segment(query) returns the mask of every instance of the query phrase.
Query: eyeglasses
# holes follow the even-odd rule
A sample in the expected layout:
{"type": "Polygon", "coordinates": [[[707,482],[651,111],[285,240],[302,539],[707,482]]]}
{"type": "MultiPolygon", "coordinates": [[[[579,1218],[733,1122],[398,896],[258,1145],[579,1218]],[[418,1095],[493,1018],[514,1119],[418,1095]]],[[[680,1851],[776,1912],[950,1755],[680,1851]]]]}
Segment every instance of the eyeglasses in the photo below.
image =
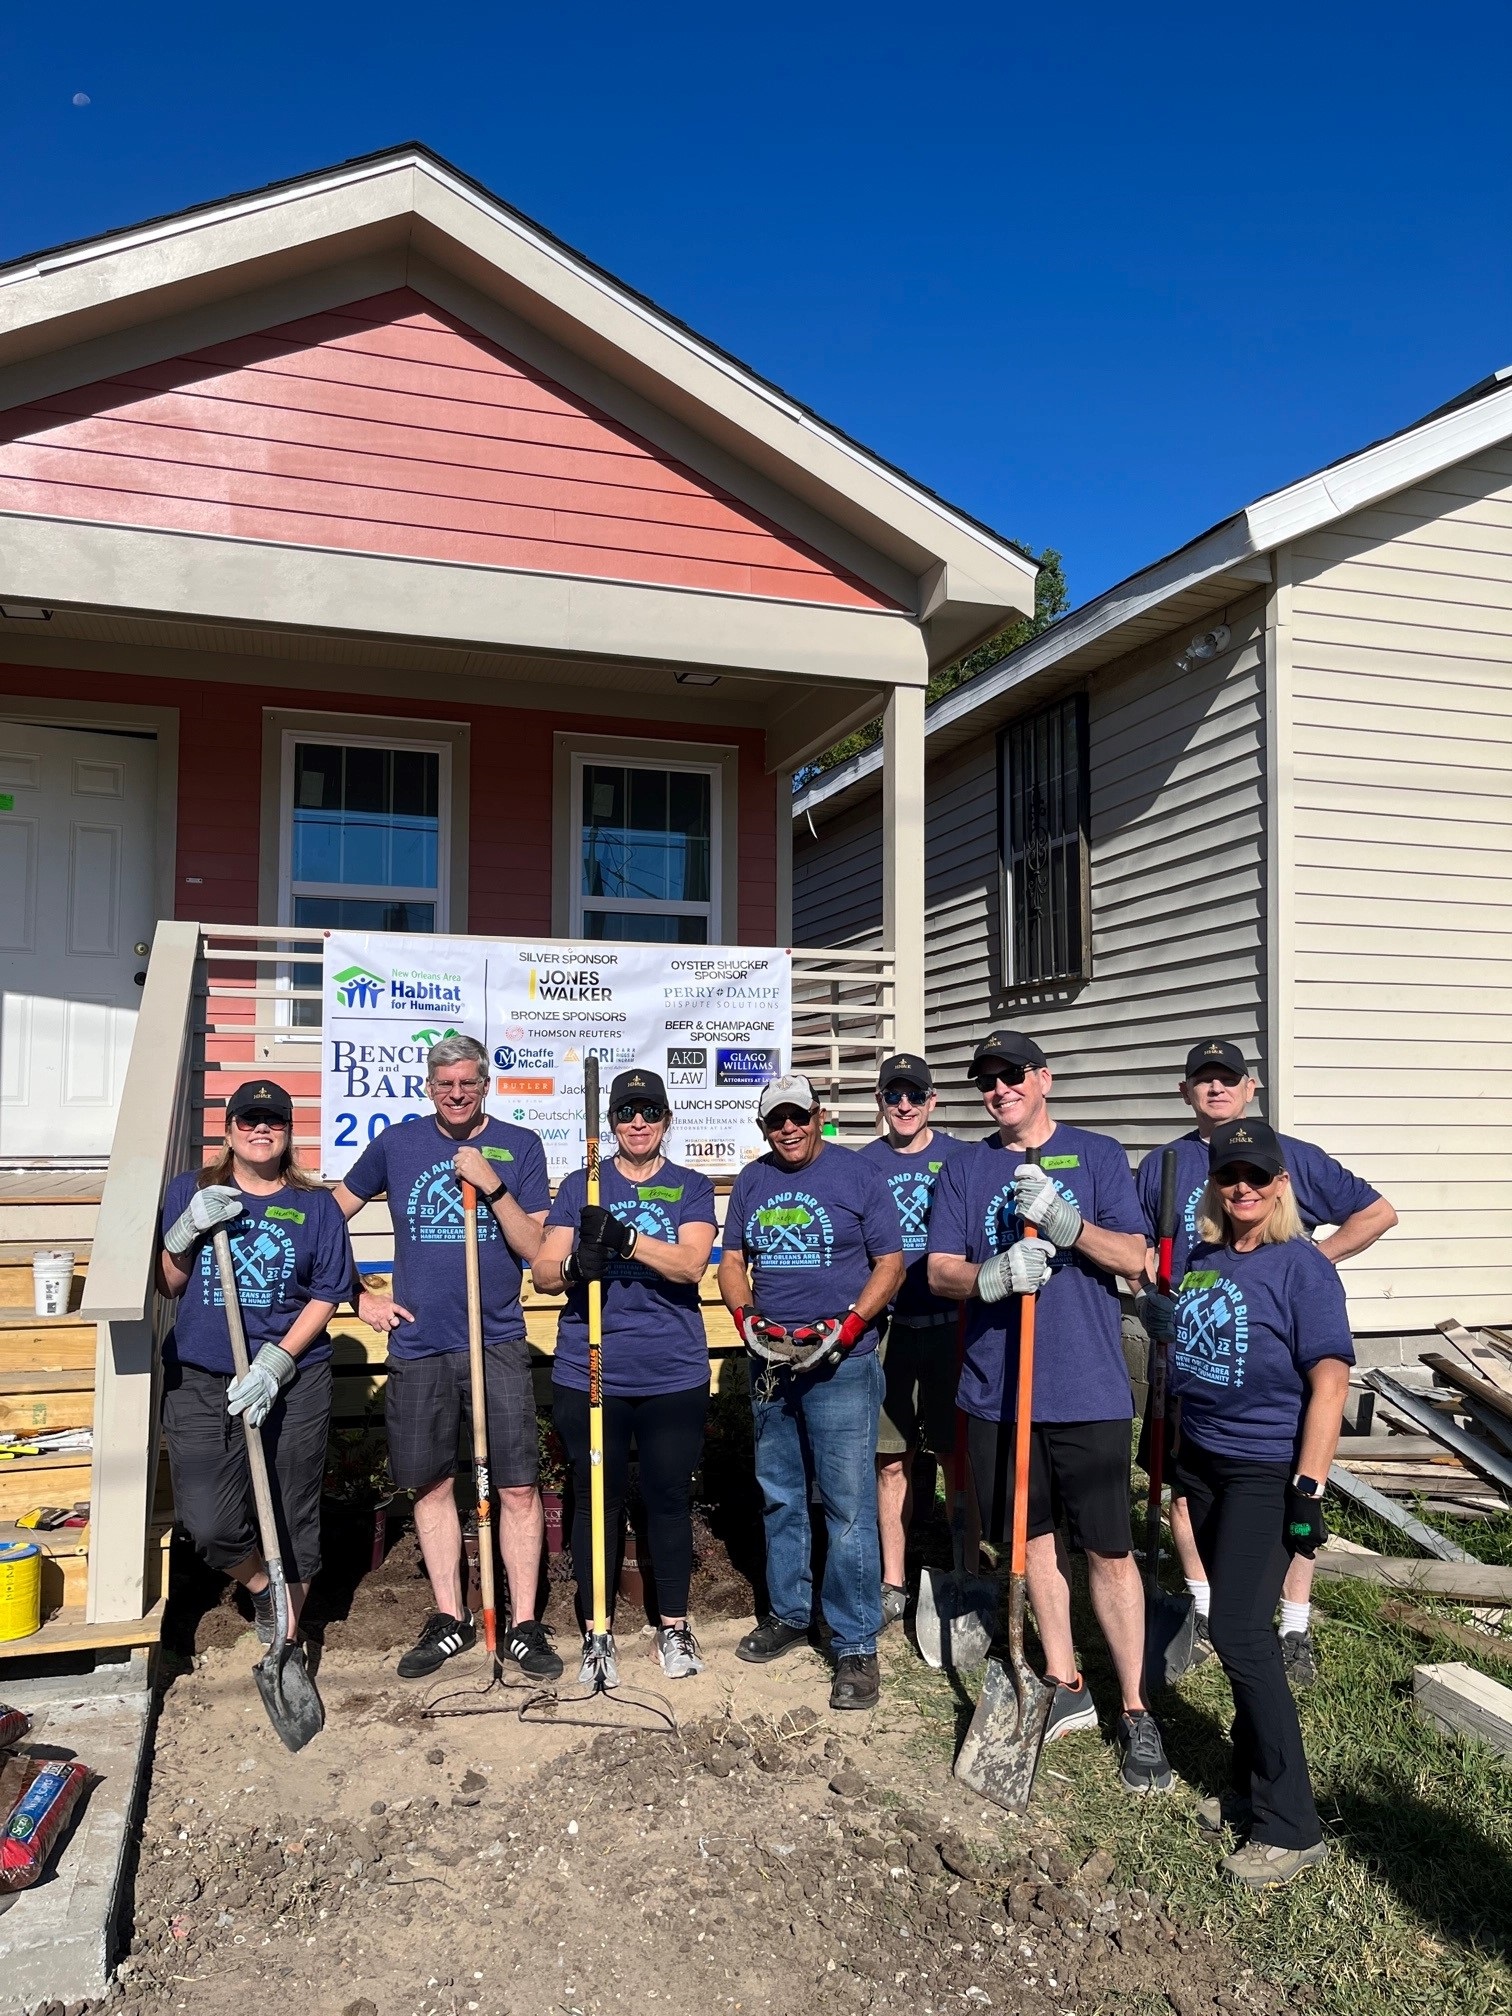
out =
{"type": "Polygon", "coordinates": [[[231,1124],[241,1132],[251,1132],[265,1126],[272,1130],[285,1130],[291,1125],[288,1121],[264,1112],[251,1111],[237,1115],[231,1124]]]}
{"type": "Polygon", "coordinates": [[[885,1106],[892,1108],[906,1102],[917,1106],[922,1104],[931,1096],[928,1092],[907,1084],[889,1085],[880,1095],[885,1106]]]}
{"type": "Polygon", "coordinates": [[[760,1123],[767,1133],[771,1133],[787,1127],[807,1128],[815,1121],[819,1111],[818,1107],[806,1110],[784,1105],[766,1116],[760,1123]]]}
{"type": "Polygon", "coordinates": [[[973,1082],[979,1091],[985,1093],[990,1092],[1000,1083],[1009,1088],[1016,1088],[1024,1082],[1030,1067],[1010,1063],[994,1070],[980,1070],[973,1075],[973,1082]]]}
{"type": "Polygon", "coordinates": [[[1258,1190],[1268,1189],[1279,1181],[1281,1172],[1267,1172],[1245,1163],[1227,1165],[1216,1173],[1214,1179],[1219,1189],[1232,1189],[1243,1185],[1258,1190]]]}
{"type": "Polygon", "coordinates": [[[657,1124],[668,1117],[668,1108],[654,1101],[636,1101],[623,1103],[615,1108],[612,1115],[612,1122],[617,1125],[629,1125],[639,1118],[648,1124],[657,1124]]]}

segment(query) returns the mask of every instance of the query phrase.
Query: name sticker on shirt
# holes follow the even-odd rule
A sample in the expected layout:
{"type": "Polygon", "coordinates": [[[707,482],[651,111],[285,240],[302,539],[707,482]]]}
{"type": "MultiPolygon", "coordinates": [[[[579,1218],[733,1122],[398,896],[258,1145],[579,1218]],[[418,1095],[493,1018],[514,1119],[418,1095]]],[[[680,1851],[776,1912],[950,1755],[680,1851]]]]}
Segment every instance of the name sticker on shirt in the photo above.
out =
{"type": "Polygon", "coordinates": [[[1187,1272],[1180,1284],[1179,1292],[1203,1290],[1216,1286],[1222,1277],[1216,1270],[1196,1270],[1187,1272]]]}
{"type": "Polygon", "coordinates": [[[496,1162],[512,1163],[514,1159],[511,1151],[506,1148],[497,1146],[484,1146],[480,1152],[485,1159],[496,1162]]]}
{"type": "Polygon", "coordinates": [[[683,1186],[640,1185],[637,1189],[638,1200],[642,1202],[676,1202],[682,1199],[684,1192],[683,1186]]]}
{"type": "Polygon", "coordinates": [[[298,1224],[304,1224],[307,1215],[301,1210],[290,1207],[270,1206],[263,1215],[268,1219],[282,1220],[298,1224]]]}
{"type": "Polygon", "coordinates": [[[1080,1159],[1078,1154],[1047,1156],[1041,1158],[1039,1166],[1048,1170],[1059,1169],[1076,1168],[1080,1166],[1080,1159]]]}

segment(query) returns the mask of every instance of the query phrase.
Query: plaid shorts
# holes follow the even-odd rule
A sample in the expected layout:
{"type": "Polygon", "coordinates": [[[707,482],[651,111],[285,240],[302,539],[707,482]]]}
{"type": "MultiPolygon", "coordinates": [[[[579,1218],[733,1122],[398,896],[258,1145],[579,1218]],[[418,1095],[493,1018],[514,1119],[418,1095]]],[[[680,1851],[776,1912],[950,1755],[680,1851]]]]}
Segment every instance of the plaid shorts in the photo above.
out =
{"type": "MultiPolygon", "coordinates": [[[[464,1350],[389,1361],[386,1395],[386,1418],[390,1463],[396,1484],[402,1489],[423,1490],[456,1474],[460,1434],[465,1423],[470,1441],[472,1417],[469,1354],[464,1350]]],[[[538,1481],[539,1451],[533,1381],[526,1343],[484,1346],[484,1383],[490,1475],[494,1488],[528,1487],[538,1481]]]]}

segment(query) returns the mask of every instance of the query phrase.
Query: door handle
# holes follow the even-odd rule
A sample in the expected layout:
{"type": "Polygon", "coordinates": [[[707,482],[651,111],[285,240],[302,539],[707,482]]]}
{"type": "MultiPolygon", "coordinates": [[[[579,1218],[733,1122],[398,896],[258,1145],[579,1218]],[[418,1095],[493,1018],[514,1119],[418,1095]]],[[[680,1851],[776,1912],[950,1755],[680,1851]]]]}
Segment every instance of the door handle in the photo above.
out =
{"type": "Polygon", "coordinates": [[[134,985],[140,987],[145,984],[146,975],[145,971],[140,971],[134,974],[133,979],[134,985]]]}

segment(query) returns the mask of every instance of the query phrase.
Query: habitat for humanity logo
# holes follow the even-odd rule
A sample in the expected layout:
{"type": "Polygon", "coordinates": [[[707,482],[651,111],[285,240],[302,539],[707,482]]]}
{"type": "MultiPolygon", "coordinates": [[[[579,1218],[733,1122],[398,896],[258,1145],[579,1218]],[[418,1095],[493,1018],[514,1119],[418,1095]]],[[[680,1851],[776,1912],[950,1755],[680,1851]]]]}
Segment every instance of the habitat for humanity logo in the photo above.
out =
{"type": "Polygon", "coordinates": [[[386,983],[384,979],[359,965],[354,965],[335,975],[334,982],[337,1003],[350,1010],[375,1010],[380,1006],[386,983]]]}
{"type": "MultiPolygon", "coordinates": [[[[447,1017],[465,1013],[462,985],[453,974],[397,973],[388,980],[365,966],[353,965],[332,976],[336,1004],[349,1011],[376,1012],[386,1007],[395,1012],[433,1012],[447,1017]]],[[[417,1031],[417,1040],[428,1042],[456,1033],[455,1029],[417,1031]]]]}

